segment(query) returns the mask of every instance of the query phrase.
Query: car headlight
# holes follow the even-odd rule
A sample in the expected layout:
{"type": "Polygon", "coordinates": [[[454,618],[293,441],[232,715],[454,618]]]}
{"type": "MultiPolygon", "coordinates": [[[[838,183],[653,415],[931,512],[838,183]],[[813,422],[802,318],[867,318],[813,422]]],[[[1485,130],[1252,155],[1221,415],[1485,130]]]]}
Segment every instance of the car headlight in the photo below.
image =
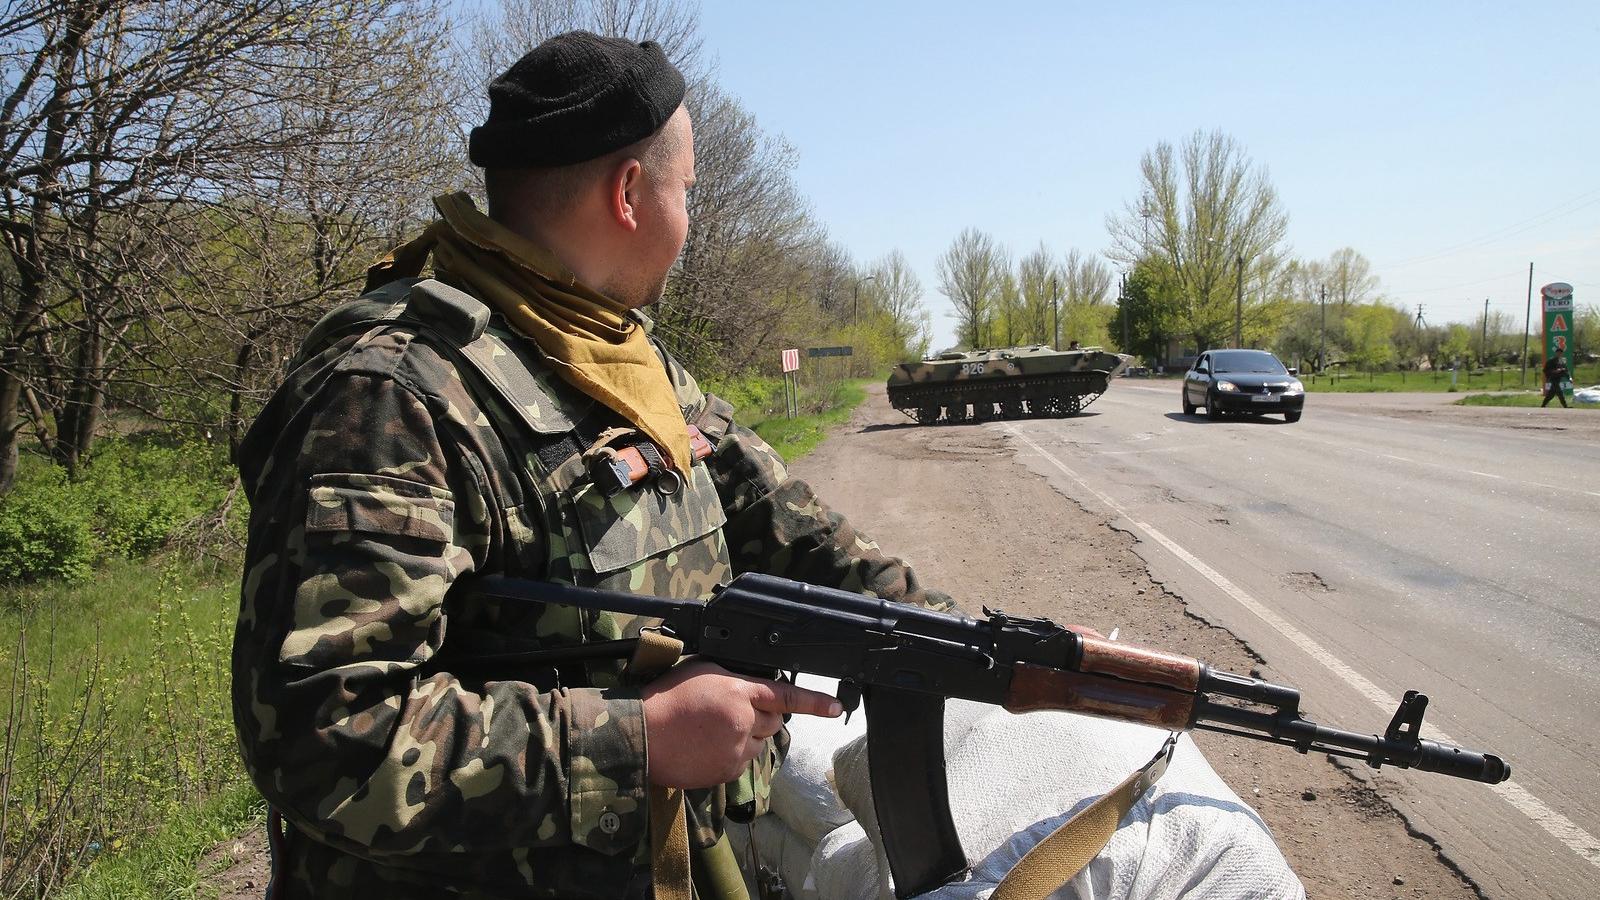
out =
{"type": "Polygon", "coordinates": [[[1286,394],[1300,394],[1304,393],[1304,387],[1302,383],[1296,380],[1297,381],[1291,381],[1284,392],[1286,394]]]}
{"type": "Polygon", "coordinates": [[[1216,382],[1216,390],[1224,392],[1237,392],[1238,390],[1237,386],[1233,383],[1229,381],[1220,380],[1216,382]]]}

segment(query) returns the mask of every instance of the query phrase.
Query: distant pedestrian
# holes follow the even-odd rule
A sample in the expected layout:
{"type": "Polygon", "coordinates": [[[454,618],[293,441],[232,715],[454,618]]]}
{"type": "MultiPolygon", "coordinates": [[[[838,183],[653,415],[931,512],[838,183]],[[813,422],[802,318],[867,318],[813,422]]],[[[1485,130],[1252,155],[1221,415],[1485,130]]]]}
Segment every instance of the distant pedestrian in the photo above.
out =
{"type": "Polygon", "coordinates": [[[1543,400],[1540,408],[1546,407],[1551,399],[1559,399],[1563,408],[1567,408],[1568,404],[1565,397],[1565,384],[1570,380],[1570,373],[1566,365],[1563,355],[1552,355],[1546,361],[1543,368],[1545,383],[1543,400]]]}
{"type": "Polygon", "coordinates": [[[1071,340],[1069,344],[1068,350],[1081,350],[1080,342],[1077,340],[1071,340]]]}

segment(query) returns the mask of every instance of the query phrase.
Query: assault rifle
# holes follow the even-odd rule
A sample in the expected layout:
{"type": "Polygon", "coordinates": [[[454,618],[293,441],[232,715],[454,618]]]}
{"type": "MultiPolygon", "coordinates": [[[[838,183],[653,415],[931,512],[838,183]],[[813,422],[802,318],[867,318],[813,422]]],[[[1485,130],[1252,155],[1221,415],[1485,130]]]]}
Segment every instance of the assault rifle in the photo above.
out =
{"type": "MultiPolygon", "coordinates": [[[[1002,706],[1012,712],[1062,710],[1178,731],[1201,729],[1365,761],[1372,766],[1411,768],[1494,784],[1509,779],[1510,767],[1500,757],[1420,738],[1427,696],[1408,690],[1383,735],[1348,732],[1319,725],[1301,716],[1297,689],[1211,668],[1196,659],[1083,635],[1041,618],[1016,617],[985,607],[983,620],[759,574],[742,574],[722,586],[706,604],[495,576],[479,578],[472,588],[487,596],[595,609],[659,619],[661,632],[682,642],[685,650],[736,671],[772,677],[779,672],[802,672],[839,679],[838,699],[848,712],[867,700],[869,769],[887,853],[900,896],[924,893],[966,868],[950,815],[943,766],[942,705],[947,696],[1002,706]]],[[[632,654],[632,640],[502,655],[476,662],[553,664],[570,654],[574,660],[609,652],[618,657],[632,654]]]]}

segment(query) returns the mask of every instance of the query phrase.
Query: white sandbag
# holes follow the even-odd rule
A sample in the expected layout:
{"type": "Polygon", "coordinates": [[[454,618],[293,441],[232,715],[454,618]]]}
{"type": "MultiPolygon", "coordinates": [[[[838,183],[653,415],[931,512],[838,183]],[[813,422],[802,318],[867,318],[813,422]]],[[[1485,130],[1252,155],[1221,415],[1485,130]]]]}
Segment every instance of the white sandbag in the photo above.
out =
{"type": "Polygon", "coordinates": [[[751,825],[728,822],[727,834],[752,896],[756,896],[754,877],[757,869],[763,867],[775,870],[784,880],[797,900],[811,900],[816,894],[803,895],[799,887],[811,880],[812,859],[815,852],[815,845],[793,830],[780,818],[774,815],[757,817],[751,825]],[[755,840],[753,850],[750,842],[753,831],[755,840]]]}
{"type": "Polygon", "coordinates": [[[1590,387],[1578,389],[1574,391],[1574,400],[1579,403],[1588,404],[1600,404],[1600,385],[1596,385],[1590,387]]]}
{"type": "MultiPolygon", "coordinates": [[[[947,740],[947,771],[953,816],[969,860],[978,861],[969,880],[928,894],[938,900],[984,899],[1019,857],[1059,824],[1147,761],[1164,740],[1164,733],[1137,726],[1059,713],[1011,714],[987,707],[968,728],[956,721],[950,731],[964,732],[958,741],[947,740]]],[[[1304,893],[1261,820],[1227,788],[1188,739],[1184,737],[1164,778],[1130,813],[1104,851],[1055,897],[1088,900],[1177,898],[1303,898],[1304,893]]],[[[836,756],[835,779],[842,799],[857,815],[871,843],[877,844],[865,755],[859,744],[842,748],[836,756]]],[[[842,900],[867,900],[875,895],[858,890],[837,895],[842,900]]],[[[813,874],[819,885],[831,880],[814,859],[813,874]]],[[[878,849],[879,882],[887,883],[887,868],[878,849]]],[[[860,866],[860,850],[849,856],[852,866],[860,866]]]]}
{"type": "Polygon", "coordinates": [[[880,851],[867,837],[860,823],[852,822],[828,834],[818,845],[811,861],[810,880],[802,885],[811,892],[800,896],[827,900],[894,900],[889,886],[880,876],[880,851]]]}
{"type": "MultiPolygon", "coordinates": [[[[796,715],[787,723],[790,739],[789,752],[771,787],[771,811],[813,847],[828,833],[854,820],[854,815],[842,804],[831,783],[833,756],[838,748],[865,734],[867,720],[859,709],[849,720],[796,715]]],[[[836,695],[837,680],[802,674],[796,684],[813,690],[836,695]]]]}

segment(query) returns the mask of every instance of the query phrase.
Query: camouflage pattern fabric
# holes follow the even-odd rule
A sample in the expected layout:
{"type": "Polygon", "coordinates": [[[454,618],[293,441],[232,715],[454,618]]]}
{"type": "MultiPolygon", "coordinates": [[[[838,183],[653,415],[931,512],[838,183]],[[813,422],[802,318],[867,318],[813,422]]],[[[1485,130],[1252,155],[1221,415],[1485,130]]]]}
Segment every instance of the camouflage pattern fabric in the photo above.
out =
{"type": "MultiPolygon", "coordinates": [[[[574,461],[549,466],[537,453],[539,441],[569,433],[588,405],[541,370],[523,342],[496,321],[482,335],[471,361],[425,324],[404,321],[325,331],[327,344],[305,349],[240,446],[239,465],[251,506],[249,542],[233,659],[235,722],[248,772],[289,823],[283,897],[612,897],[649,895],[644,725],[639,691],[612,661],[489,674],[451,664],[477,654],[605,641],[636,632],[641,623],[566,607],[493,602],[452,587],[469,574],[490,572],[684,597],[703,597],[737,571],[756,570],[942,607],[947,598],[922,589],[911,572],[826,508],[759,437],[724,417],[701,421],[718,448],[672,497],[647,489],[605,498],[593,490],[574,461]],[[501,398],[480,363],[519,383],[518,409],[501,398]]],[[[716,839],[724,817],[758,812],[787,738],[781,734],[746,777],[725,789],[690,792],[691,840],[703,847],[716,839]]],[[[692,420],[720,408],[662,351],[686,417],[692,420]]],[[[396,308],[392,298],[366,301],[369,311],[396,308]]]]}

